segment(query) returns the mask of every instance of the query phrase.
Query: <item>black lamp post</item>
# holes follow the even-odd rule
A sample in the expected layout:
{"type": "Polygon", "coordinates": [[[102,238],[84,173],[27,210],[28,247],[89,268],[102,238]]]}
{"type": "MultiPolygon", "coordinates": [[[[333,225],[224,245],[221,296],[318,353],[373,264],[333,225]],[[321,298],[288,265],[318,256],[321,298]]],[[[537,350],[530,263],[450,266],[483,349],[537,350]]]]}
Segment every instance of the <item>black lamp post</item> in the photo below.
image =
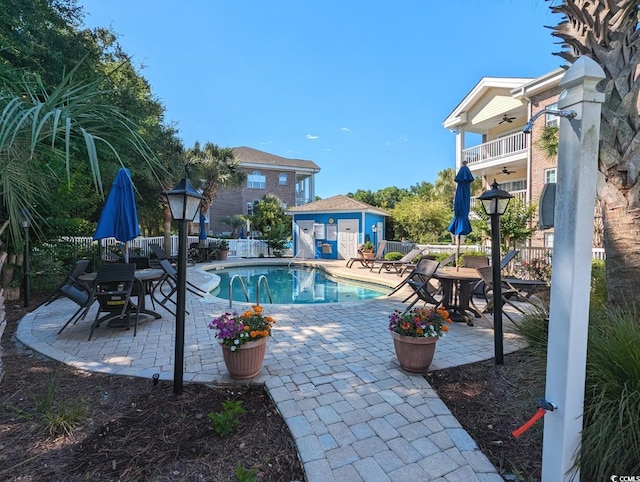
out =
{"type": "Polygon", "coordinates": [[[500,216],[504,214],[507,208],[512,195],[506,191],[499,189],[499,185],[494,178],[491,190],[485,191],[479,198],[487,215],[489,215],[491,220],[492,267],[493,279],[494,346],[495,360],[495,365],[503,365],[503,342],[501,278],[500,263],[500,216]]]}
{"type": "Polygon", "coordinates": [[[371,229],[372,229],[374,240],[374,247],[375,245],[377,250],[377,225],[373,224],[371,229]]]}
{"type": "Polygon", "coordinates": [[[24,209],[22,212],[22,226],[24,229],[24,238],[23,271],[23,280],[24,302],[24,307],[30,307],[30,277],[29,273],[30,269],[30,261],[29,256],[30,252],[29,245],[29,233],[30,223],[28,210],[24,209]]]}
{"type": "Polygon", "coordinates": [[[168,192],[167,196],[173,219],[179,221],[179,236],[177,278],[176,321],[175,346],[174,373],[174,385],[173,392],[178,395],[182,394],[183,384],[184,362],[185,303],[186,299],[186,266],[187,244],[187,233],[188,223],[193,221],[199,210],[202,197],[192,186],[189,180],[186,176],[172,190],[168,192]]]}

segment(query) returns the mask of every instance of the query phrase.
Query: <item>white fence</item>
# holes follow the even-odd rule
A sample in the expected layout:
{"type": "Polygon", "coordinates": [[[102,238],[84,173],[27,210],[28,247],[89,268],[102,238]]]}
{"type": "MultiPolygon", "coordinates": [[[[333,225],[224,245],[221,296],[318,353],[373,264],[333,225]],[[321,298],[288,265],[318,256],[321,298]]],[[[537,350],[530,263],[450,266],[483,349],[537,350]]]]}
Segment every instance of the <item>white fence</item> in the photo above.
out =
{"type": "MultiPolygon", "coordinates": [[[[387,241],[386,252],[396,251],[405,254],[412,250],[415,247],[422,249],[434,254],[441,253],[447,253],[451,254],[456,252],[456,245],[439,245],[417,244],[410,242],[387,241]]],[[[550,262],[552,255],[552,248],[536,247],[518,247],[519,252],[518,257],[521,261],[528,262],[537,259],[544,259],[550,262]]],[[[461,253],[470,252],[482,253],[483,252],[489,256],[491,255],[491,248],[479,245],[471,245],[461,244],[460,249],[461,253]]],[[[592,248],[592,259],[605,259],[605,253],[603,248],[592,248]]]]}
{"type": "MultiPolygon", "coordinates": [[[[229,248],[228,257],[253,257],[268,256],[268,248],[266,243],[262,240],[248,239],[224,239],[228,242],[229,248]]],[[[152,252],[148,245],[157,244],[164,248],[164,237],[159,236],[157,237],[139,237],[129,242],[129,250],[130,254],[135,254],[148,255],[152,252]]],[[[103,251],[109,251],[116,250],[120,247],[120,243],[114,238],[107,238],[100,241],[95,241],[90,237],[74,237],[65,239],[75,244],[87,248],[94,244],[100,243],[103,251]]],[[[171,254],[175,256],[178,252],[178,236],[171,236],[171,254]]],[[[200,240],[198,236],[188,236],[188,245],[194,244],[198,244],[200,240]]],[[[220,240],[216,238],[207,238],[207,243],[220,240]]]]}

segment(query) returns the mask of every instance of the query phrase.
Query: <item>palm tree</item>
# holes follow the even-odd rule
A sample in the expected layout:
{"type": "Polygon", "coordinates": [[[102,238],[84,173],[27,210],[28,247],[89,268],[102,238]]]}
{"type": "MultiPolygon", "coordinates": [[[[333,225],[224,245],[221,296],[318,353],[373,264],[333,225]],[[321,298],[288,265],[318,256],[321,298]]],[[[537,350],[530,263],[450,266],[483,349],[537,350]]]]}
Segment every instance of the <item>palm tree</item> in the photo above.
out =
{"type": "Polygon", "coordinates": [[[241,215],[238,214],[234,215],[227,215],[220,219],[220,222],[227,225],[231,228],[232,232],[231,237],[233,238],[237,237],[238,231],[241,227],[245,225],[246,221],[245,217],[241,215]]]}
{"type": "Polygon", "coordinates": [[[14,249],[22,243],[21,216],[27,212],[32,225],[37,229],[41,220],[36,206],[45,204],[52,185],[58,180],[59,170],[56,166],[60,165],[69,180],[72,162],[79,162],[71,154],[78,141],[83,142],[96,191],[104,197],[96,144],[104,144],[123,165],[118,153],[109,140],[117,137],[127,139],[154,171],[158,166],[147,145],[137,133],[133,123],[112,106],[101,103],[102,92],[98,87],[98,82],[88,83],[76,82],[73,77],[76,68],[64,76],[59,85],[51,90],[46,88],[38,75],[20,72],[0,63],[0,180],[0,216],[9,219],[9,236],[14,249]]]}
{"type": "Polygon", "coordinates": [[[246,174],[242,169],[240,164],[235,158],[232,148],[222,148],[210,142],[205,143],[203,149],[197,141],[192,149],[187,150],[187,163],[197,168],[199,174],[202,178],[201,186],[203,198],[200,209],[200,215],[205,216],[209,208],[215,199],[219,190],[228,188],[241,186],[246,180],[246,174]]]}
{"type": "Polygon", "coordinates": [[[601,203],[604,229],[604,244],[607,256],[606,273],[609,302],[620,305],[637,300],[640,260],[640,196],[637,192],[640,188],[640,122],[638,108],[638,92],[640,88],[640,78],[638,69],[640,37],[638,26],[639,0],[566,0],[561,3],[550,7],[553,12],[562,14],[564,18],[554,29],[553,35],[562,40],[564,50],[556,54],[573,63],[579,55],[586,55],[598,63],[604,70],[606,77],[600,85],[606,96],[602,106],[599,161],[598,197],[601,203]]]}

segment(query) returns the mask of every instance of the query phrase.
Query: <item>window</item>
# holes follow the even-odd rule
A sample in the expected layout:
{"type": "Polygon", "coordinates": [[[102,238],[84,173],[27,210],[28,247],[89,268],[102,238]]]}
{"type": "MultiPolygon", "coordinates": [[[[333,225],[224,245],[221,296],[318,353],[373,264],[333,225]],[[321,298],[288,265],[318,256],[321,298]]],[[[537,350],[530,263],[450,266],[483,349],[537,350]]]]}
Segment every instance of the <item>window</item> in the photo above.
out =
{"type": "Polygon", "coordinates": [[[549,248],[553,248],[554,237],[554,233],[552,232],[548,233],[545,233],[544,236],[544,243],[545,247],[549,248]]]}
{"type": "Polygon", "coordinates": [[[551,168],[553,169],[546,169],[545,172],[545,184],[552,183],[556,183],[556,172],[557,172],[556,168],[551,168]]]}
{"type": "MultiPolygon", "coordinates": [[[[545,127],[559,127],[559,117],[555,115],[549,114],[545,114],[546,116],[545,127]]],[[[558,105],[557,103],[553,103],[546,106],[546,109],[551,109],[556,110],[558,109],[558,105]]]]}
{"type": "Polygon", "coordinates": [[[501,183],[500,183],[499,187],[504,190],[509,192],[514,191],[518,191],[525,190],[527,189],[526,184],[526,180],[518,180],[516,181],[512,181],[501,183]]]}
{"type": "Polygon", "coordinates": [[[279,176],[279,184],[282,185],[287,185],[287,174],[285,173],[281,173],[279,176]]]}
{"type": "Polygon", "coordinates": [[[247,188],[252,189],[266,189],[266,177],[258,171],[255,171],[247,176],[247,188]]]}
{"type": "Polygon", "coordinates": [[[252,202],[247,202],[247,215],[253,215],[253,209],[254,203],[252,202]]]}

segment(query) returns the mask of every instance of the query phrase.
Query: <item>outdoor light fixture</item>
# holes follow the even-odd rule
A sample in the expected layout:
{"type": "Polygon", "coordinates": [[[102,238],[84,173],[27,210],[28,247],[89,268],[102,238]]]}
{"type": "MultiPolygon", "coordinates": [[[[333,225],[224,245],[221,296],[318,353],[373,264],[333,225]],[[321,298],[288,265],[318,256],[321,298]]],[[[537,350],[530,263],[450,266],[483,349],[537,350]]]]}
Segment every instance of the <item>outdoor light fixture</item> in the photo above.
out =
{"type": "Polygon", "coordinates": [[[198,212],[202,196],[192,186],[186,175],[167,195],[173,219],[179,221],[177,281],[175,350],[174,365],[174,394],[178,395],[182,394],[183,386],[184,362],[184,343],[185,321],[186,287],[187,224],[193,221],[198,212]]]}
{"type": "Polygon", "coordinates": [[[378,229],[376,224],[374,224],[371,229],[372,229],[373,234],[374,238],[374,246],[377,246],[377,231],[378,229]]]}
{"type": "Polygon", "coordinates": [[[29,256],[30,252],[29,245],[29,232],[30,226],[29,211],[26,209],[22,209],[22,226],[24,229],[24,243],[23,266],[23,280],[24,302],[24,307],[30,307],[30,278],[29,274],[30,268],[30,261],[29,256]]]}
{"type": "Polygon", "coordinates": [[[513,196],[509,193],[501,189],[495,179],[491,189],[482,193],[479,198],[487,215],[490,216],[491,224],[491,235],[493,287],[494,341],[495,365],[503,365],[503,338],[502,315],[502,302],[500,260],[500,216],[504,214],[508,206],[510,200],[513,196]]]}

